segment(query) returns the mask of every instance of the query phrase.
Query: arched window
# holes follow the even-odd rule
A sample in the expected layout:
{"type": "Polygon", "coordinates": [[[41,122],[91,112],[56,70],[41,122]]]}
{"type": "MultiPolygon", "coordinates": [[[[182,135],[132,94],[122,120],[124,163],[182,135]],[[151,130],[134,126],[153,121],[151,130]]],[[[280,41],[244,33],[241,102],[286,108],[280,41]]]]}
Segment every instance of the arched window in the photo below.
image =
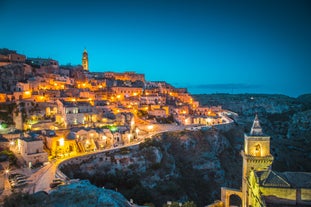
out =
{"type": "Polygon", "coordinates": [[[236,194],[232,194],[231,196],[230,194],[229,201],[229,206],[242,206],[242,202],[241,198],[237,195],[236,194]]]}
{"type": "Polygon", "coordinates": [[[255,144],[254,155],[257,156],[261,156],[261,146],[262,145],[258,144],[256,146],[255,144]]]}

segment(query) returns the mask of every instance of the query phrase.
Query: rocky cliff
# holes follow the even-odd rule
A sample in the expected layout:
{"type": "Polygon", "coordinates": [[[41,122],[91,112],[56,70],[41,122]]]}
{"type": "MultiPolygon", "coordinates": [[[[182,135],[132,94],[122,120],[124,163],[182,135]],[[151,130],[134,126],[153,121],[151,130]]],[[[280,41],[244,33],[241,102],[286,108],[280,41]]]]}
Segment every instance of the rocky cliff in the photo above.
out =
{"type": "Polygon", "coordinates": [[[138,147],[130,149],[125,149],[105,154],[100,157],[88,159],[78,163],[68,163],[61,168],[69,177],[88,179],[95,185],[116,189],[125,195],[128,199],[132,198],[139,204],[152,202],[157,206],[162,206],[167,200],[182,201],[193,200],[199,207],[207,204],[220,197],[220,186],[240,188],[242,161],[240,154],[243,144],[243,135],[250,130],[254,114],[258,114],[265,133],[271,136],[271,152],[275,158],[273,169],[280,171],[311,171],[311,167],[309,163],[311,150],[309,142],[311,138],[310,105],[298,98],[296,99],[281,95],[202,95],[195,98],[205,105],[222,105],[226,109],[238,112],[239,116],[235,118],[235,124],[225,130],[221,130],[213,128],[205,131],[164,133],[142,144],[138,147]]]}
{"type": "MultiPolygon", "coordinates": [[[[220,187],[223,185],[235,187],[239,187],[241,171],[241,158],[239,157],[240,145],[236,144],[227,131],[222,131],[213,128],[205,131],[164,133],[146,141],[138,146],[128,149],[122,149],[112,152],[87,157],[79,161],[72,161],[65,163],[61,166],[61,170],[71,178],[89,179],[95,185],[117,190],[124,194],[128,199],[132,198],[137,204],[152,203],[157,206],[161,206],[169,200],[182,202],[189,201],[194,201],[198,206],[202,206],[211,202],[219,197],[220,187]]],[[[239,133],[232,129],[233,136],[237,136],[239,133]]]]}
{"type": "Polygon", "coordinates": [[[311,166],[310,162],[311,154],[311,147],[310,143],[311,139],[311,94],[307,94],[294,98],[283,95],[248,94],[233,95],[228,94],[214,94],[210,95],[195,95],[194,97],[203,105],[220,105],[224,108],[239,113],[239,116],[236,120],[237,125],[243,128],[245,132],[249,132],[254,114],[258,114],[265,133],[271,136],[271,152],[275,159],[273,166],[273,170],[284,171],[304,171],[311,172],[311,166]]]}
{"type": "MultiPolygon", "coordinates": [[[[311,147],[310,143],[311,137],[311,95],[304,95],[296,99],[281,95],[202,95],[194,97],[204,105],[222,105],[224,109],[238,112],[239,116],[235,117],[235,122],[229,128],[223,129],[212,128],[207,130],[191,132],[187,131],[166,133],[159,135],[137,146],[75,159],[61,165],[61,170],[71,178],[87,179],[96,186],[108,188],[121,193],[128,199],[132,199],[139,204],[152,203],[160,207],[169,200],[182,202],[187,201],[193,201],[199,206],[203,206],[220,198],[220,186],[240,188],[241,184],[241,177],[242,159],[240,154],[243,144],[243,137],[245,132],[249,132],[255,113],[259,116],[264,132],[271,136],[271,152],[274,157],[273,169],[277,171],[302,171],[311,172],[311,147]]],[[[83,202],[88,202],[85,197],[83,202]]],[[[89,188],[85,188],[85,194],[89,188]]]]}
{"type": "Polygon", "coordinates": [[[39,192],[31,195],[18,193],[14,194],[7,198],[4,204],[4,207],[14,206],[17,207],[40,207],[44,206],[49,207],[93,207],[102,206],[125,207],[131,207],[130,203],[120,193],[110,190],[99,188],[89,183],[89,181],[85,180],[70,184],[59,186],[57,189],[52,191],[48,194],[44,192],[39,192]]]}

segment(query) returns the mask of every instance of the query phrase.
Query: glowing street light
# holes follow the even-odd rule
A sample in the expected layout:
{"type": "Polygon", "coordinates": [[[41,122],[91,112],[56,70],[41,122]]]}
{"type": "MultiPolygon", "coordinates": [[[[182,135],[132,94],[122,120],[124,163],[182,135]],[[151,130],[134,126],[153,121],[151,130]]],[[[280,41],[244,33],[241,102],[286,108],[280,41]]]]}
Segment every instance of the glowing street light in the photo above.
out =
{"type": "Polygon", "coordinates": [[[102,140],[106,141],[107,137],[108,136],[103,135],[102,138],[102,140]]]}
{"type": "Polygon", "coordinates": [[[148,125],[147,128],[149,131],[153,130],[154,126],[152,125],[148,125]]]}
{"type": "Polygon", "coordinates": [[[131,140],[131,134],[128,134],[128,141],[130,144],[131,140]]]}
{"type": "Polygon", "coordinates": [[[8,166],[7,169],[6,167],[4,171],[5,175],[7,175],[8,176],[10,172],[10,168],[8,166]]]}
{"type": "Polygon", "coordinates": [[[59,144],[60,146],[64,146],[64,138],[60,138],[59,140],[59,144]]]}
{"type": "Polygon", "coordinates": [[[5,169],[5,174],[7,174],[8,175],[10,171],[9,169],[5,169]]]}
{"type": "Polygon", "coordinates": [[[211,125],[212,119],[211,118],[207,118],[206,120],[208,125],[211,125]]]}

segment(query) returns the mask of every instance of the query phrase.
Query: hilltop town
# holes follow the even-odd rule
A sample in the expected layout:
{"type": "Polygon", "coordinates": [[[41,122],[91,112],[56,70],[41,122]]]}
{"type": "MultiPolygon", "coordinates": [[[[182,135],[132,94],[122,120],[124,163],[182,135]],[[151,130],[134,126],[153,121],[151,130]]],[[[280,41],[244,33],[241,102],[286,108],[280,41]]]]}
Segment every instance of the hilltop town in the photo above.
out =
{"type": "Polygon", "coordinates": [[[287,165],[289,160],[283,149],[288,148],[296,150],[295,154],[301,157],[297,163],[298,169],[311,169],[303,163],[310,158],[310,148],[305,143],[309,143],[308,136],[310,129],[310,95],[301,96],[298,100],[283,96],[251,95],[247,94],[235,96],[223,95],[201,96],[193,96],[187,92],[187,88],[177,88],[164,81],[147,81],[145,75],[132,72],[90,72],[87,51],[83,51],[80,65],[59,65],[58,61],[50,58],[30,58],[9,49],[0,49],[0,158],[2,175],[0,179],[0,203],[5,199],[8,206],[15,206],[16,202],[21,206],[40,206],[44,204],[63,206],[137,206],[133,201],[143,204],[153,201],[155,203],[145,206],[202,206],[215,200],[221,194],[221,201],[215,201],[210,207],[239,205],[246,206],[310,206],[311,195],[310,172],[277,172],[271,169],[273,162],[285,157],[287,165]],[[276,140],[270,143],[270,136],[266,135],[261,126],[257,113],[261,116],[269,114],[264,120],[276,140]],[[252,122],[250,133],[245,133],[245,126],[252,122]],[[105,185],[111,190],[95,187],[94,185],[101,187],[105,185]],[[119,193],[116,184],[122,182],[119,193]],[[303,143],[296,141],[301,134],[303,143]],[[288,139],[293,141],[284,141],[284,135],[288,139]],[[243,162],[238,159],[241,153],[243,162]],[[74,178],[89,179],[83,181],[74,178]],[[197,100],[207,105],[202,106],[197,100]],[[32,197],[23,196],[33,194],[32,197]],[[278,149],[274,145],[280,145],[278,149]]]}
{"type": "MultiPolygon", "coordinates": [[[[47,156],[58,156],[70,153],[90,151],[122,145],[130,142],[145,133],[156,132],[156,124],[171,124],[187,126],[206,126],[227,123],[231,121],[226,115],[225,111],[220,106],[210,107],[203,107],[191,97],[186,88],[177,88],[164,81],[147,81],[144,74],[138,74],[134,72],[117,73],[113,72],[90,72],[88,66],[88,55],[85,49],[82,55],[82,66],[59,66],[58,61],[52,59],[36,58],[30,58],[12,51],[3,49],[0,58],[1,81],[0,86],[1,118],[2,126],[0,133],[18,131],[30,132],[19,137],[21,142],[26,141],[22,146],[27,145],[29,150],[32,143],[26,140],[27,136],[36,140],[38,134],[44,142],[41,146],[46,146],[48,151],[44,156],[46,150],[40,149],[37,155],[27,156],[28,152],[21,149],[27,165],[47,161],[47,156]]],[[[11,135],[2,135],[10,142],[18,138],[11,135]]]]}
{"type": "Polygon", "coordinates": [[[113,72],[89,72],[88,54],[85,49],[82,54],[81,65],[74,66],[70,65],[60,66],[58,61],[50,58],[31,58],[8,49],[0,49],[0,103],[1,107],[0,116],[0,126],[1,148],[10,150],[16,154],[19,166],[31,168],[47,163],[53,159],[59,159],[128,145],[138,143],[160,132],[181,130],[185,129],[196,130],[200,128],[231,123],[232,119],[227,116],[230,112],[223,110],[221,106],[203,107],[188,93],[186,88],[177,88],[164,81],[147,81],[144,74],[138,74],[134,72],[117,73],[113,72]]]}

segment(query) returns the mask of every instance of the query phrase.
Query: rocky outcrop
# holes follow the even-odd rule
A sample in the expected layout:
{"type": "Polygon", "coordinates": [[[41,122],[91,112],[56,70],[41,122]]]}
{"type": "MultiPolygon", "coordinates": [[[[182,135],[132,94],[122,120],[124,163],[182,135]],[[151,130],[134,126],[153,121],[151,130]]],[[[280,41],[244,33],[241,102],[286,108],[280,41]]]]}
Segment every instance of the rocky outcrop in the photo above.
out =
{"type": "MultiPolygon", "coordinates": [[[[218,198],[220,186],[224,183],[237,186],[240,181],[238,177],[235,181],[225,182],[230,178],[223,169],[226,162],[219,158],[225,150],[233,148],[224,131],[213,128],[205,131],[185,132],[177,132],[165,133],[148,140],[137,147],[117,150],[114,152],[104,153],[92,156],[88,158],[82,158],[78,161],[69,161],[61,165],[60,169],[71,178],[77,178],[88,179],[94,184],[98,186],[104,186],[108,188],[117,189],[129,199],[131,198],[140,205],[150,201],[160,207],[168,200],[178,200],[184,202],[190,200],[195,201],[199,207],[218,198]],[[141,193],[138,195],[136,191],[141,188],[141,193]]],[[[242,166],[236,166],[238,170],[242,166]]],[[[235,155],[238,154],[238,150],[236,150],[235,155]]]]}
{"type": "MultiPolygon", "coordinates": [[[[88,179],[95,185],[118,190],[128,199],[133,198],[136,203],[143,204],[148,201],[160,206],[168,200],[177,201],[193,201],[199,206],[203,206],[220,198],[220,186],[226,186],[236,188],[241,188],[242,160],[240,154],[243,144],[243,134],[249,132],[255,113],[259,115],[264,132],[271,137],[271,152],[274,157],[273,169],[277,171],[311,171],[311,167],[309,164],[311,147],[309,143],[311,139],[310,134],[311,127],[310,123],[311,109],[305,104],[296,99],[280,95],[275,96],[269,95],[227,95],[223,95],[217,101],[225,109],[240,112],[239,117],[227,128],[213,128],[203,131],[164,133],[146,141],[139,146],[128,149],[121,149],[116,151],[81,159],[78,161],[65,163],[61,168],[69,177],[88,179]]],[[[207,95],[203,99],[212,95],[207,95]]]]}
{"type": "Polygon", "coordinates": [[[297,137],[306,136],[308,137],[303,137],[303,138],[306,142],[307,143],[311,142],[311,110],[306,110],[308,111],[299,112],[294,114],[291,119],[287,134],[287,138],[291,139],[297,137]]]}
{"type": "Polygon", "coordinates": [[[96,207],[100,206],[123,207],[128,207],[132,206],[129,201],[125,199],[123,195],[115,191],[96,187],[86,180],[66,185],[62,185],[53,190],[48,194],[42,191],[31,195],[27,194],[13,194],[5,200],[4,206],[27,207],[40,207],[44,206],[51,207],[96,207]]]}
{"type": "MultiPolygon", "coordinates": [[[[258,114],[265,133],[271,137],[271,152],[274,157],[273,169],[280,171],[311,171],[311,165],[308,165],[310,159],[311,145],[309,144],[311,139],[311,94],[302,95],[297,98],[292,98],[284,95],[248,94],[214,94],[210,95],[195,95],[194,97],[204,105],[221,105],[225,109],[240,113],[239,117],[235,119],[235,123],[237,123],[244,132],[248,133],[255,114],[258,114]]],[[[242,143],[240,141],[236,147],[242,143]]]]}
{"type": "Polygon", "coordinates": [[[47,199],[49,204],[54,204],[60,207],[63,206],[65,207],[70,206],[74,207],[75,206],[80,206],[78,207],[85,206],[103,206],[126,207],[131,207],[130,203],[125,199],[123,195],[117,192],[110,190],[99,188],[93,185],[87,180],[83,180],[76,183],[73,183],[69,185],[60,186],[55,190],[50,193],[47,199]]]}

